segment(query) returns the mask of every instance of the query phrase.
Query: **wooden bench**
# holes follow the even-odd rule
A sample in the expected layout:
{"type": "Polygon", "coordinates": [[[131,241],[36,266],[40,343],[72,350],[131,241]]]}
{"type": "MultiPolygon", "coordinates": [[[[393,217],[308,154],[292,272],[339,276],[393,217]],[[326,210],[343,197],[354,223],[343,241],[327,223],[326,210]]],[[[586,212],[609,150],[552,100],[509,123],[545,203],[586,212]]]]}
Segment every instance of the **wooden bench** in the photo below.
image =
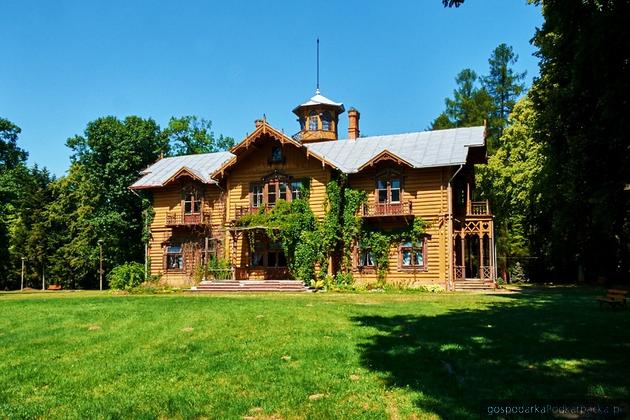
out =
{"type": "Polygon", "coordinates": [[[606,296],[602,297],[598,297],[597,300],[601,307],[603,304],[607,304],[614,308],[618,306],[622,306],[627,307],[627,299],[628,291],[619,289],[609,289],[606,296]]]}
{"type": "Polygon", "coordinates": [[[62,286],[60,285],[50,284],[52,285],[48,285],[47,290],[61,290],[62,288],[62,286]]]}

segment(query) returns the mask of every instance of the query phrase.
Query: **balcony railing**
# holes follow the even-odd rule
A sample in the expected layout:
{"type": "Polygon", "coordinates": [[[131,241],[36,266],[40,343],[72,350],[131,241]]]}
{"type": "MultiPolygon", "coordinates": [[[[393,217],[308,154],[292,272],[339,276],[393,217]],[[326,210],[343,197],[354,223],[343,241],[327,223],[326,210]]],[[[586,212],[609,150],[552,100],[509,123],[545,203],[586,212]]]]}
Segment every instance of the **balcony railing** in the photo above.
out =
{"type": "Polygon", "coordinates": [[[480,216],[487,216],[491,215],[488,200],[484,201],[472,201],[468,202],[469,205],[467,211],[467,215],[480,216]]]}
{"type": "Polygon", "coordinates": [[[206,225],[211,223],[211,216],[210,212],[206,212],[190,214],[185,214],[181,212],[171,212],[166,214],[166,226],[185,226],[202,225],[206,225]]]}
{"type": "Polygon", "coordinates": [[[402,216],[413,216],[412,203],[410,200],[405,202],[395,203],[372,203],[364,204],[362,210],[362,217],[379,217],[402,216]]]}
{"type": "Polygon", "coordinates": [[[263,205],[258,207],[246,206],[235,206],[235,219],[238,219],[246,215],[260,212],[261,210],[265,212],[269,211],[274,206],[265,205],[263,205]]]}

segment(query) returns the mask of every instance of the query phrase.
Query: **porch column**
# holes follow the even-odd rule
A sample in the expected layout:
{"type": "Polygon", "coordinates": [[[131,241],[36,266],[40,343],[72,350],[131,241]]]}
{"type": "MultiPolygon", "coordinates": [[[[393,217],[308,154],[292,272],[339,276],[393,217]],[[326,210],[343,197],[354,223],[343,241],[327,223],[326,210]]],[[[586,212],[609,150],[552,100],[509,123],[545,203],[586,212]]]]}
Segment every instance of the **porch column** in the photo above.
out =
{"type": "Polygon", "coordinates": [[[484,272],[483,268],[484,266],[484,239],[482,235],[478,234],[479,239],[480,253],[479,266],[480,274],[480,278],[482,279],[485,277],[483,276],[484,272]]]}
{"type": "Polygon", "coordinates": [[[461,266],[464,267],[465,265],[465,234],[461,234],[460,236],[461,246],[461,266]]]}

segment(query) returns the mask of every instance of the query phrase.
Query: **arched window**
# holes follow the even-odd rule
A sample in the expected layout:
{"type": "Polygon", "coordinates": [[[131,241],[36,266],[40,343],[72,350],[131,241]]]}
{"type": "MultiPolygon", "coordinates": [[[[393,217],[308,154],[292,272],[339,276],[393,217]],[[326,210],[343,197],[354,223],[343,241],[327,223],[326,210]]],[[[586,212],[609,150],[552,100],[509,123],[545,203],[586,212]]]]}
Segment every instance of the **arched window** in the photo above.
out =
{"type": "Polygon", "coordinates": [[[315,111],[311,111],[309,117],[309,130],[312,131],[318,130],[318,117],[316,112],[315,111]]]}
{"type": "Polygon", "coordinates": [[[322,130],[329,131],[333,128],[332,127],[331,120],[332,122],[331,116],[329,112],[323,112],[321,116],[322,120],[322,130]]]}

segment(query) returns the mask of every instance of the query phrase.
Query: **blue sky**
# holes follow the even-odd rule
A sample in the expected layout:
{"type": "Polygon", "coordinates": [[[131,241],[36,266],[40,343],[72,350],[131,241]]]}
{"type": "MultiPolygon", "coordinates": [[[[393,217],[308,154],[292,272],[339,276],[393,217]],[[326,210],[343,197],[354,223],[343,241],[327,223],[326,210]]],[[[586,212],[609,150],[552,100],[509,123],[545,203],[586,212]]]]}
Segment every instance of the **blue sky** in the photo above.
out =
{"type": "MultiPolygon", "coordinates": [[[[528,85],[538,72],[534,49],[528,42],[542,23],[541,10],[521,0],[467,0],[461,8],[444,9],[440,0],[415,0],[391,2],[339,1],[300,2],[290,1],[223,2],[201,1],[42,1],[4,0],[0,12],[0,35],[4,61],[0,66],[0,115],[22,127],[20,145],[30,153],[29,162],[48,167],[54,175],[63,175],[68,168],[70,151],[65,145],[66,138],[82,133],[88,121],[107,115],[151,117],[164,127],[171,116],[194,115],[212,120],[214,132],[234,137],[238,142],[253,129],[255,119],[265,114],[272,125],[292,135],[299,129],[291,110],[315,93],[315,38],[320,37],[320,72],[322,95],[361,110],[361,134],[372,135],[423,130],[444,109],[444,98],[452,94],[455,75],[466,66],[482,74],[487,72],[489,54],[502,41],[512,46],[520,58],[515,69],[528,72],[528,85]]],[[[340,135],[347,131],[347,115],[341,115],[340,135]]]]}

